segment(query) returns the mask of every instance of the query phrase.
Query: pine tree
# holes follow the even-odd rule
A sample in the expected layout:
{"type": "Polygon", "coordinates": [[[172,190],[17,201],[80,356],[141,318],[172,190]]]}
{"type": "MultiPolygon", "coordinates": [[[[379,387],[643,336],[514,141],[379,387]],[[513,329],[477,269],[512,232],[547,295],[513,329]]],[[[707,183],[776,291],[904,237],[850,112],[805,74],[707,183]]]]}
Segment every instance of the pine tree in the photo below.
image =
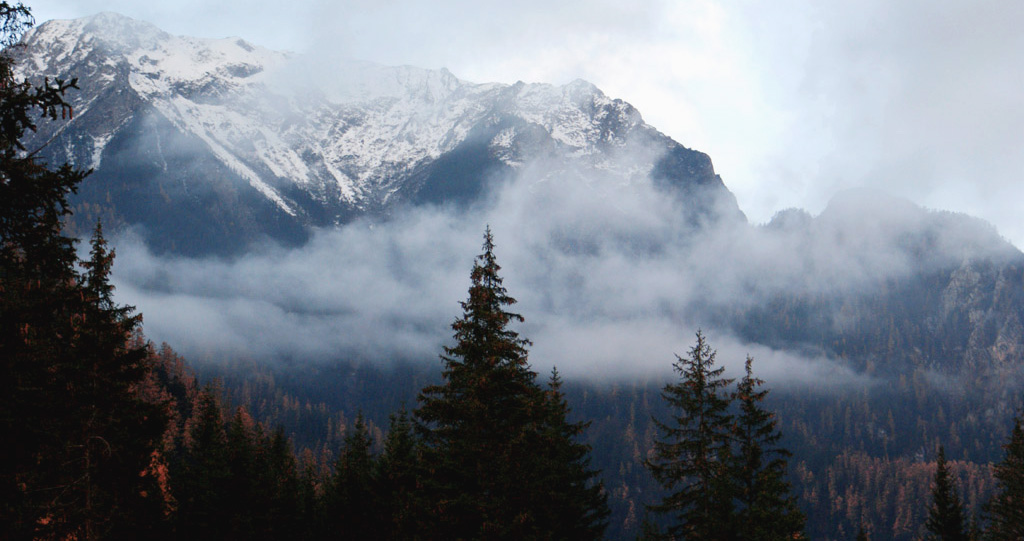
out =
{"type": "Polygon", "coordinates": [[[108,248],[98,223],[91,244],[90,259],[82,263],[85,272],[81,279],[81,306],[74,339],[75,363],[60,373],[65,392],[63,398],[67,418],[79,428],[78,434],[67,434],[65,447],[68,464],[79,464],[80,481],[68,487],[64,494],[79,494],[81,503],[79,536],[86,539],[143,536],[159,522],[164,507],[150,465],[167,423],[167,418],[162,406],[143,399],[138,387],[153,368],[149,353],[142,341],[133,338],[142,320],[133,307],[116,305],[112,297],[114,289],[109,281],[115,253],[108,248]]]}
{"type": "Polygon", "coordinates": [[[698,331],[696,343],[686,358],[678,357],[673,367],[681,379],[664,387],[662,397],[673,408],[674,414],[669,423],[653,419],[662,436],[654,444],[654,456],[644,463],[655,479],[670,492],[659,504],[648,506],[653,511],[669,515],[675,520],[668,528],[668,535],[683,539],[723,541],[735,538],[735,529],[733,498],[737,490],[730,474],[732,459],[730,446],[732,417],[729,412],[730,398],[726,390],[733,380],[723,377],[724,368],[715,366],[715,353],[707,343],[702,333],[698,331]]]}
{"type": "Polygon", "coordinates": [[[259,444],[257,450],[256,470],[254,475],[256,482],[256,491],[254,508],[251,512],[256,514],[255,524],[256,538],[273,539],[300,538],[306,525],[302,519],[312,516],[302,517],[301,488],[296,460],[292,450],[292,446],[282,427],[278,426],[271,435],[263,435],[262,430],[257,430],[259,444]]]}
{"type": "Polygon", "coordinates": [[[940,444],[938,451],[934,484],[932,491],[932,502],[930,507],[926,526],[930,539],[937,541],[968,541],[968,536],[965,529],[965,524],[962,504],[945,458],[944,448],[940,444]]]}
{"type": "Polygon", "coordinates": [[[187,423],[184,445],[184,451],[172,468],[172,490],[177,503],[175,519],[178,539],[218,539],[229,538],[233,526],[230,521],[225,519],[230,513],[230,494],[226,489],[231,483],[232,469],[230,452],[217,388],[207,387],[197,395],[192,416],[187,423]]]}
{"type": "Polygon", "coordinates": [[[523,322],[523,317],[506,309],[517,301],[506,293],[494,252],[493,239],[489,227],[484,236],[483,253],[477,257],[472,270],[468,299],[461,303],[463,314],[452,325],[456,345],[445,348],[443,384],[426,387],[420,395],[420,407],[416,412],[417,428],[422,440],[422,478],[431,504],[422,519],[425,537],[452,539],[553,539],[565,524],[553,517],[546,506],[557,505],[576,514],[571,527],[582,538],[601,534],[603,515],[599,498],[587,500],[593,488],[588,482],[592,475],[580,453],[584,449],[568,442],[582,427],[565,423],[563,402],[551,398],[537,383],[527,359],[528,342],[509,327],[512,322],[523,322]],[[558,486],[581,499],[572,504],[554,497],[550,487],[558,486]],[[580,506],[597,506],[579,516],[580,506]]]}
{"type": "Polygon", "coordinates": [[[538,456],[542,459],[540,470],[533,473],[538,483],[535,493],[539,499],[538,508],[546,513],[546,518],[541,521],[555,527],[550,533],[551,539],[596,539],[601,538],[608,524],[609,510],[603,484],[595,480],[598,472],[590,468],[590,446],[578,441],[590,422],[569,422],[570,409],[561,390],[562,382],[556,367],[550,377],[547,403],[548,417],[546,421],[542,448],[537,449],[538,456]]]}
{"type": "Polygon", "coordinates": [[[379,538],[395,540],[413,539],[417,530],[416,517],[416,508],[427,504],[418,500],[417,487],[417,444],[412,432],[413,428],[404,406],[399,412],[391,415],[388,432],[384,442],[383,450],[377,462],[377,473],[379,491],[377,497],[385,523],[379,538]]]}
{"type": "Polygon", "coordinates": [[[1009,540],[1024,539],[1024,430],[1022,430],[1020,418],[1015,418],[1009,441],[1004,447],[1005,451],[1004,459],[994,466],[994,476],[997,484],[996,493],[987,505],[989,525],[985,532],[988,539],[997,540],[1009,540]]]}
{"type": "Polygon", "coordinates": [[[328,514],[326,522],[333,530],[328,533],[342,534],[345,539],[374,539],[382,528],[382,522],[379,518],[380,509],[374,497],[377,493],[375,460],[371,449],[373,442],[361,412],[352,427],[346,431],[343,448],[336,463],[331,492],[328,499],[328,514]]]}
{"type": "Polygon", "coordinates": [[[745,365],[745,375],[737,385],[736,398],[739,408],[733,429],[733,434],[737,447],[733,474],[738,488],[736,519],[738,538],[749,541],[771,541],[781,539],[797,539],[803,537],[804,517],[797,507],[795,497],[791,495],[790,486],[785,479],[789,451],[777,445],[781,437],[774,414],[763,409],[763,402],[769,391],[760,389],[764,382],[752,375],[752,358],[748,356],[745,365]]]}
{"type": "Polygon", "coordinates": [[[142,399],[138,388],[151,369],[148,352],[136,335],[140,320],[131,307],[115,305],[109,280],[114,254],[108,248],[99,224],[92,240],[89,260],[79,262],[72,240],[62,234],[62,221],[69,213],[67,198],[87,174],[65,165],[53,172],[37,162],[20,141],[26,132],[34,130],[33,110],[53,120],[72,111],[63,96],[76,82],[47,81],[37,86],[13,80],[13,61],[10,55],[21,32],[32,24],[28,8],[0,1],[0,41],[8,47],[0,53],[0,383],[0,426],[9,440],[19,442],[0,462],[0,500],[5,501],[0,528],[12,537],[97,538],[145,536],[160,519],[164,505],[150,467],[166,422],[161,406],[142,399]]]}
{"type": "Polygon", "coordinates": [[[34,24],[28,7],[0,1],[0,220],[0,430],[11,444],[4,447],[0,463],[0,530],[13,539],[47,536],[61,537],[81,534],[85,514],[77,489],[81,487],[83,462],[69,459],[71,435],[75,434],[74,445],[81,445],[83,430],[76,419],[68,418],[61,386],[76,370],[75,338],[83,306],[73,240],[61,234],[62,220],[69,213],[67,198],[86,174],[66,166],[52,172],[27,153],[21,141],[27,131],[34,131],[37,115],[54,119],[70,110],[63,94],[76,83],[50,80],[38,86],[15,80],[12,53],[23,32],[34,24]],[[74,485],[74,497],[65,499],[66,490],[74,485]]]}

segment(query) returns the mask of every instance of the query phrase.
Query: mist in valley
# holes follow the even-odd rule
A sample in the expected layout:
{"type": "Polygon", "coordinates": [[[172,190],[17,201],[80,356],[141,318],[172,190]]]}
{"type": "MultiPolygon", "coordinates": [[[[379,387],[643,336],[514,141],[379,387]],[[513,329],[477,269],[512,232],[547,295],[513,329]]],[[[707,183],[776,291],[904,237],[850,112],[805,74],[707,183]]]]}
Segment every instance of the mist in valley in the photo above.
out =
{"type": "Polygon", "coordinates": [[[114,277],[119,302],[135,305],[144,315],[146,335],[198,360],[238,359],[319,363],[340,360],[386,364],[395,361],[433,362],[451,340],[450,323],[460,314],[474,257],[479,253],[485,227],[493,230],[506,287],[526,321],[515,328],[533,342],[529,360],[540,374],[554,366],[571,377],[584,379],[658,377],[668,374],[675,354],[686,354],[698,329],[703,329],[731,372],[738,373],[747,354],[754,356],[759,375],[774,384],[849,384],[871,380],[821,352],[789,350],[744,341],[723,323],[723,314],[748,309],[784,295],[865,294],[884,283],[978,259],[1009,261],[1020,254],[988,224],[966,216],[922,209],[906,201],[866,189],[842,193],[817,217],[796,209],[781,212],[767,225],[725,218],[734,202],[725,197],[711,203],[723,207],[697,223],[685,209],[689,202],[655,185],[649,178],[650,155],[623,153],[599,167],[539,161],[525,165],[507,178],[489,179],[490,192],[471,206],[405,206],[386,218],[363,218],[335,229],[316,230],[307,244],[293,249],[269,243],[240,257],[196,259],[150,253],[137,230],[120,236],[114,277]]]}

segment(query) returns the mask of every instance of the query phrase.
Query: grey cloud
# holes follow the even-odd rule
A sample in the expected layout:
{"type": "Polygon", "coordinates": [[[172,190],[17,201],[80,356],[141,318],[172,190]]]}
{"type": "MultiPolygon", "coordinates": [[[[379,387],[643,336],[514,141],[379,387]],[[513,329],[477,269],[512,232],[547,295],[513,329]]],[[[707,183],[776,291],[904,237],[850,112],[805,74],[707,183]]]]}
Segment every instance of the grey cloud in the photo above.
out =
{"type": "MultiPolygon", "coordinates": [[[[386,221],[362,221],[317,233],[309,244],[296,250],[273,247],[230,261],[155,257],[130,238],[121,239],[115,275],[120,301],[137,305],[145,316],[147,334],[190,355],[213,358],[238,355],[315,361],[346,357],[381,363],[400,358],[432,362],[450,340],[450,324],[461,312],[458,302],[465,298],[473,258],[479,251],[485,225],[493,227],[506,286],[527,322],[518,329],[533,341],[531,361],[541,373],[554,365],[575,377],[628,376],[666,373],[675,353],[685,353],[698,327],[713,334],[733,370],[739,370],[747,353],[754,355],[763,378],[805,384],[855,379],[838,365],[817,355],[778,351],[737,340],[714,325],[716,311],[754,306],[776,295],[798,292],[866,291],[882,281],[968,257],[1003,257],[1017,253],[981,221],[918,209],[904,201],[868,194],[848,194],[818,217],[789,212],[767,228],[732,222],[694,235],[677,200],[660,192],[642,177],[626,178],[607,169],[538,162],[499,186],[487,204],[463,211],[432,207],[409,209],[386,221]]],[[[630,156],[620,156],[618,170],[628,170],[630,156]]]]}
{"type": "Polygon", "coordinates": [[[826,4],[797,1],[760,7],[749,3],[733,12],[759,48],[752,49],[773,94],[771,102],[790,113],[791,124],[775,151],[775,160],[785,166],[767,166],[763,186],[804,184],[798,200],[824,202],[840,188],[863,185],[881,187],[924,205],[981,215],[995,222],[1003,233],[1020,242],[1024,229],[1016,218],[1018,202],[1024,195],[1019,173],[1024,169],[1024,154],[1020,150],[1024,105],[1016,91],[1024,84],[1024,65],[1018,59],[1024,47],[1024,5],[1013,0],[973,2],[939,1],[830,3],[826,4]]]}
{"type": "Polygon", "coordinates": [[[388,2],[355,0],[343,2],[320,2],[316,8],[318,24],[314,24],[315,48],[322,51],[336,51],[345,56],[396,65],[407,64],[433,68],[446,67],[434,64],[438,58],[451,58],[455,61],[481,62],[492,59],[541,54],[545,49],[570,47],[583,39],[605,39],[609,37],[642,36],[659,22],[660,2],[650,0],[629,4],[607,0],[592,2],[577,0],[555,3],[529,0],[512,4],[490,0],[482,1],[419,2],[411,0],[388,2]]]}

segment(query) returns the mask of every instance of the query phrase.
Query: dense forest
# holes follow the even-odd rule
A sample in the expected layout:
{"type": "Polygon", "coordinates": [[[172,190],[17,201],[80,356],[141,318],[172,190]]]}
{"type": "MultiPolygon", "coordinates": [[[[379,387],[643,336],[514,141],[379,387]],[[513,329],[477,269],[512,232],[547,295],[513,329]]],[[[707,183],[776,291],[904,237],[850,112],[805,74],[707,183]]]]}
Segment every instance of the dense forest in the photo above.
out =
{"type": "MultiPolygon", "coordinates": [[[[1013,424],[1014,410],[1005,408],[1007,397],[986,395],[984,388],[937,389],[923,371],[894,382],[823,389],[776,384],[764,400],[767,409],[777,413],[782,446],[792,452],[788,472],[799,506],[807,517],[806,532],[810,539],[852,540],[862,525],[873,539],[918,539],[924,535],[939,445],[943,445],[967,516],[984,520],[983,506],[997,488],[990,466],[1002,460],[1013,424]]],[[[283,426],[298,448],[335,449],[343,439],[344,430],[361,411],[374,434],[385,434],[389,413],[404,404],[413,405],[420,387],[440,380],[440,370],[427,362],[380,367],[342,362],[314,364],[303,367],[237,361],[224,363],[197,363],[196,369],[203,379],[220,381],[233,402],[249,406],[255,417],[283,426]]],[[[659,433],[653,419],[668,418],[671,410],[661,397],[662,381],[587,382],[570,379],[562,386],[574,420],[591,422],[581,439],[592,446],[592,467],[601,471],[612,513],[606,537],[630,539],[640,532],[646,513],[646,505],[654,503],[662,490],[643,466],[659,433]]]]}
{"type": "MultiPolygon", "coordinates": [[[[824,389],[759,380],[756,359],[747,359],[743,375],[727,378],[702,332],[687,355],[665,360],[675,371],[669,381],[563,381],[557,370],[543,378],[530,368],[528,339],[514,330],[524,317],[512,311],[515,300],[504,287],[490,230],[469,275],[471,285],[440,361],[378,365],[345,362],[309,364],[296,360],[270,365],[239,359],[184,360],[168,345],[155,346],[141,334],[142,314],[116,303],[110,279],[115,254],[97,222],[85,255],[63,230],[69,196],[88,175],[68,166],[49,168],[20,143],[37,122],[58,122],[74,113],[64,98],[77,81],[49,80],[38,86],[14,80],[10,56],[0,54],[0,395],[0,418],[8,438],[0,473],[0,529],[8,539],[628,539],[1016,539],[1024,535],[1024,437],[1014,396],[987,381],[942,380],[924,367],[862,383],[824,389]]],[[[33,19],[27,7],[0,2],[1,44],[12,48],[33,19]]],[[[777,313],[799,312],[790,304],[777,313]]]]}

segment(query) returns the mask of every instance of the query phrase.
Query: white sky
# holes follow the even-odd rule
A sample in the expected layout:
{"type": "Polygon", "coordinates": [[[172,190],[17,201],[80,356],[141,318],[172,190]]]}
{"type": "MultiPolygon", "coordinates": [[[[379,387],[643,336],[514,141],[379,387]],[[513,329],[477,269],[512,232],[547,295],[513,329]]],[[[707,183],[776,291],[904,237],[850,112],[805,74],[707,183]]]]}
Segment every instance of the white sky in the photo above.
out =
{"type": "Polygon", "coordinates": [[[562,84],[577,78],[588,79],[609,95],[633,103],[649,123],[686,146],[707,152],[752,222],[765,222],[778,210],[797,206],[817,214],[839,189],[862,186],[880,187],[930,208],[961,211],[987,219],[1020,248],[1024,243],[1024,118],[1024,1],[864,0],[858,2],[665,0],[570,0],[552,1],[436,0],[176,0],[28,0],[38,21],[114,11],[153,23],[172,33],[209,37],[239,36],[269,48],[297,51],[320,50],[364,60],[447,69],[469,82],[547,82],[562,84]]]}

